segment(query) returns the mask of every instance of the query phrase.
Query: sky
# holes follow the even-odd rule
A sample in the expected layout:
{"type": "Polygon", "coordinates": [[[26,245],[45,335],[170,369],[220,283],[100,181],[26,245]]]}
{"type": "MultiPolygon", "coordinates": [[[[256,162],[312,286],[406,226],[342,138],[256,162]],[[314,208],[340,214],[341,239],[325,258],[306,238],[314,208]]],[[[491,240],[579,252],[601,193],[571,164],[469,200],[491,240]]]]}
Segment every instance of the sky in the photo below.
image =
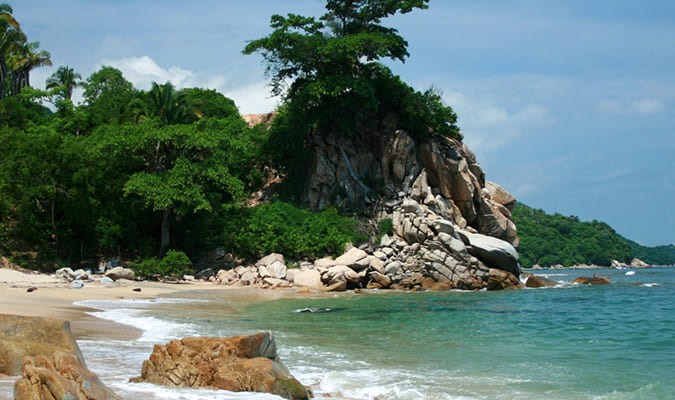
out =
{"type": "MultiPolygon", "coordinates": [[[[410,57],[404,62],[384,62],[407,83],[421,91],[432,87],[442,92],[444,101],[456,111],[465,139],[485,171],[488,179],[501,185],[528,206],[550,212],[609,223],[620,235],[648,246],[675,243],[675,1],[671,0],[479,0],[430,0],[430,8],[385,19],[382,24],[396,28],[409,44],[410,57]]],[[[275,108],[279,99],[271,97],[262,57],[240,53],[247,41],[269,35],[271,14],[323,15],[324,0],[201,0],[197,2],[166,0],[3,0],[13,7],[15,16],[30,41],[40,41],[41,48],[50,52],[54,66],[33,70],[30,82],[38,88],[61,65],[71,66],[85,78],[105,65],[117,67],[136,88],[148,90],[153,82],[171,81],[175,86],[214,88],[234,100],[243,114],[268,112],[275,108]]]]}

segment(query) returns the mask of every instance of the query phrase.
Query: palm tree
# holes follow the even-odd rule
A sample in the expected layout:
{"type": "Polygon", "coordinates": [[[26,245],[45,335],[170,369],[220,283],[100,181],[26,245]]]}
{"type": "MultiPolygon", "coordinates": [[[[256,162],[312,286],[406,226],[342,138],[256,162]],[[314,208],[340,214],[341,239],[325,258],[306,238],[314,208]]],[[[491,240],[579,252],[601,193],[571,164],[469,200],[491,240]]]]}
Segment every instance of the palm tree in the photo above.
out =
{"type": "Polygon", "coordinates": [[[73,89],[76,87],[83,86],[82,78],[80,74],[75,72],[73,68],[66,66],[62,66],[46,80],[46,89],[61,89],[68,100],[72,98],[73,89]]]}
{"type": "Polygon", "coordinates": [[[36,68],[44,66],[51,66],[50,53],[44,50],[38,51],[39,47],[39,42],[25,42],[19,46],[18,50],[10,59],[12,82],[11,94],[17,94],[24,87],[30,86],[30,80],[29,75],[30,71],[36,68]]]}
{"type": "Polygon", "coordinates": [[[190,123],[198,117],[199,113],[195,105],[190,103],[181,91],[176,91],[174,87],[170,82],[160,85],[153,81],[151,90],[146,93],[142,93],[140,98],[135,100],[130,106],[135,116],[137,122],[141,122],[155,118],[159,120],[161,125],[168,125],[190,123]]]}
{"type": "Polygon", "coordinates": [[[24,43],[26,39],[25,35],[21,31],[18,22],[13,18],[12,14],[13,10],[7,3],[0,3],[0,98],[4,98],[6,93],[6,82],[8,75],[8,69],[7,60],[20,44],[24,43]]]}

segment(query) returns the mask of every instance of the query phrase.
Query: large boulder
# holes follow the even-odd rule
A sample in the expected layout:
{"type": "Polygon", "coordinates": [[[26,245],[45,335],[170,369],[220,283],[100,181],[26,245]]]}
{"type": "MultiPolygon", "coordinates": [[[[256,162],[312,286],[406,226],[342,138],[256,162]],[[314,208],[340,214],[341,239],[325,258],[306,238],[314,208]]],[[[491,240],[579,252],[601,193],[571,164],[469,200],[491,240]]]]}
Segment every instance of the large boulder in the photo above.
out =
{"type": "Polygon", "coordinates": [[[311,288],[321,288],[323,285],[321,279],[321,275],[317,270],[307,270],[296,272],[293,276],[293,284],[296,286],[311,288]]]}
{"type": "Polygon", "coordinates": [[[483,262],[490,267],[500,269],[511,273],[518,277],[520,273],[519,262],[519,255],[513,246],[509,243],[503,240],[493,237],[480,234],[471,233],[463,230],[458,230],[458,234],[467,246],[469,253],[483,262]]]}
{"type": "Polygon", "coordinates": [[[56,350],[72,354],[85,365],[84,359],[71,331],[69,322],[64,320],[39,317],[30,317],[11,315],[0,315],[0,374],[11,375],[20,375],[23,359],[27,356],[52,356],[56,350]]]}
{"type": "Polygon", "coordinates": [[[106,272],[105,275],[116,281],[121,279],[134,280],[136,275],[132,269],[121,267],[116,267],[106,272]]]}
{"type": "Polygon", "coordinates": [[[101,382],[97,375],[92,372],[86,367],[81,359],[72,354],[59,351],[55,351],[52,356],[38,355],[34,357],[26,357],[22,366],[22,376],[14,384],[14,400],[41,400],[45,399],[66,400],[122,400],[122,398],[101,382]]]}
{"type": "Polygon", "coordinates": [[[544,277],[538,276],[533,276],[528,277],[525,284],[526,287],[530,288],[553,287],[557,286],[558,282],[544,277]]]}
{"type": "Polygon", "coordinates": [[[509,272],[500,269],[492,268],[489,271],[487,289],[492,290],[521,289],[523,286],[519,279],[513,274],[509,272]]]}
{"type": "Polygon", "coordinates": [[[257,334],[225,338],[219,337],[192,337],[172,341],[165,345],[156,345],[148,360],[143,362],[141,377],[132,378],[132,382],[148,382],[168,386],[220,389],[236,392],[244,391],[272,393],[290,399],[309,399],[309,394],[305,387],[292,377],[285,366],[279,361],[275,342],[271,332],[261,332],[257,334]]]}

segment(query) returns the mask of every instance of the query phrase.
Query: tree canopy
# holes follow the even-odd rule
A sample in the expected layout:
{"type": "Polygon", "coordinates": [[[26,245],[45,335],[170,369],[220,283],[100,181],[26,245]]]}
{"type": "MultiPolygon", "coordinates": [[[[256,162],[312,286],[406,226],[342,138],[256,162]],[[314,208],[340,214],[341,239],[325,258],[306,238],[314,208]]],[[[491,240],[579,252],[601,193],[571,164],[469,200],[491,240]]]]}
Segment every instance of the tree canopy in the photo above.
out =
{"type": "Polygon", "coordinates": [[[281,95],[308,119],[317,124],[319,129],[340,131],[347,134],[354,130],[356,123],[355,118],[364,111],[378,111],[386,98],[383,86],[394,86],[403,84],[392,76],[389,69],[376,62],[383,58],[405,61],[408,56],[407,43],[396,29],[381,25],[382,19],[400,13],[408,13],[415,9],[427,9],[428,0],[381,0],[343,1],[332,0],[326,2],[326,13],[318,19],[294,14],[272,16],[270,25],[274,30],[269,36],[249,42],[243,52],[248,55],[259,51],[267,63],[267,71],[270,76],[273,95],[281,95]]]}

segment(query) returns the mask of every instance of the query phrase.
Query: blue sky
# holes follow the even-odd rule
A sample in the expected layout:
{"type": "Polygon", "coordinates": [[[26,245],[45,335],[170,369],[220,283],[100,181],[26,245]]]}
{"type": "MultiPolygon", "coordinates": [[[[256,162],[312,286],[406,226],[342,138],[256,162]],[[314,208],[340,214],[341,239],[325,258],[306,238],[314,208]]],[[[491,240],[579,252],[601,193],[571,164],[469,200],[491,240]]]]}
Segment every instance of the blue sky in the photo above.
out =
{"type": "MultiPolygon", "coordinates": [[[[500,184],[528,206],[608,223],[624,236],[647,245],[675,243],[675,27],[675,1],[589,0],[547,1],[431,0],[429,9],[384,20],[408,40],[411,57],[404,63],[387,62],[394,72],[417,89],[424,90],[432,86],[442,91],[445,101],[456,110],[467,144],[474,150],[489,179],[500,184]]],[[[29,39],[52,53],[53,67],[34,70],[30,81],[38,87],[60,65],[72,66],[85,77],[104,65],[116,66],[137,88],[148,89],[152,81],[171,81],[178,86],[215,88],[235,100],[243,114],[271,111],[277,102],[269,94],[261,57],[240,54],[247,41],[268,35],[271,14],[321,15],[325,9],[322,0],[203,0],[199,2],[134,0],[22,0],[9,2],[29,39]]]]}

